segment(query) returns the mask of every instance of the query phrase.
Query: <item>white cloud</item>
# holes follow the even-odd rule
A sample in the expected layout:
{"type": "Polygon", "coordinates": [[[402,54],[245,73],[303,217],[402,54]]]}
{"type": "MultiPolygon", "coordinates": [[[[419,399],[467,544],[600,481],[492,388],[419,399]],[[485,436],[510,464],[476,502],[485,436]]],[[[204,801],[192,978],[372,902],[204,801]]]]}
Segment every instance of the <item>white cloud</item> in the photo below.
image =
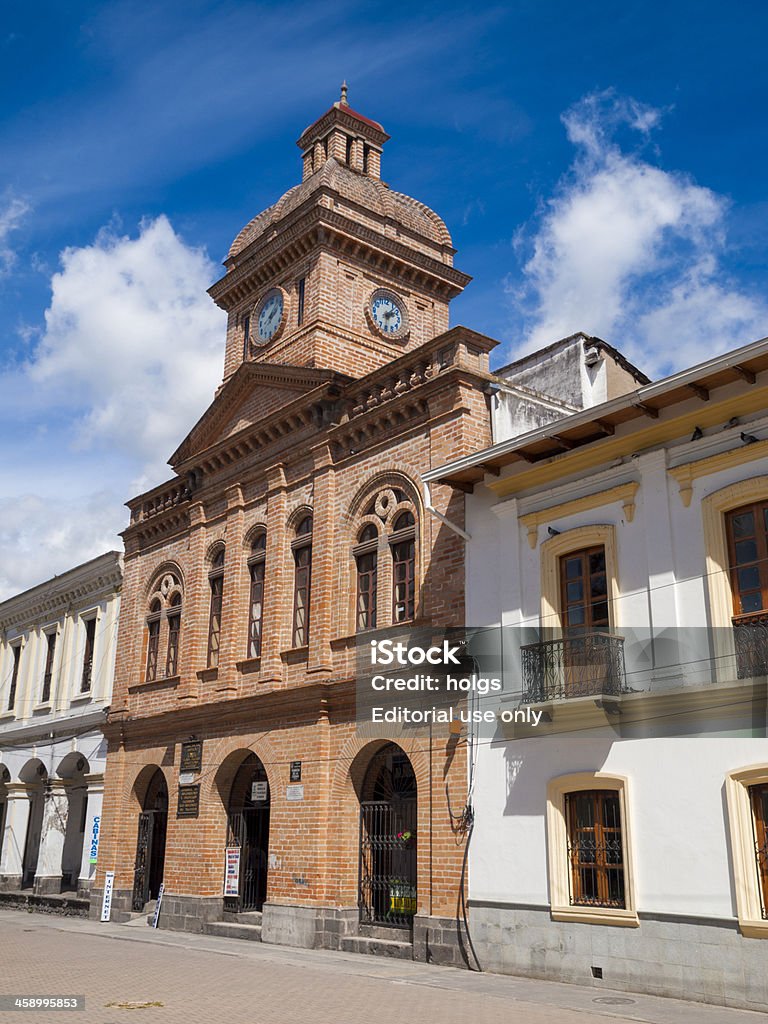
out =
{"type": "Polygon", "coordinates": [[[8,238],[12,231],[18,229],[23,218],[30,210],[29,204],[24,200],[8,192],[3,197],[0,209],[0,276],[8,274],[16,261],[16,253],[8,243],[8,238]]]}
{"type": "Polygon", "coordinates": [[[125,528],[125,512],[120,498],[108,492],[96,492],[81,498],[52,500],[32,493],[0,500],[0,602],[108,550],[122,550],[122,543],[117,532],[125,528]]]}
{"type": "Polygon", "coordinates": [[[645,143],[664,113],[609,91],[587,97],[563,116],[568,137],[577,149],[574,163],[538,219],[524,271],[524,285],[515,292],[529,316],[525,350],[534,349],[581,329],[611,341],[654,377],[750,341],[765,333],[767,307],[762,301],[739,290],[723,270],[721,259],[725,246],[728,201],[680,172],[662,170],[637,153],[621,149],[614,136],[623,131],[645,143]]]}
{"type": "Polygon", "coordinates": [[[51,299],[42,333],[27,364],[11,366],[0,377],[0,417],[6,442],[0,486],[0,600],[109,549],[122,547],[118,532],[128,524],[124,500],[171,475],[165,461],[210,402],[222,376],[226,319],[205,293],[218,270],[202,250],[186,245],[163,216],[142,224],[135,238],[120,235],[112,228],[103,230],[91,245],[66,250],[51,281],[51,299]]]}
{"type": "Polygon", "coordinates": [[[161,479],[169,473],[165,461],[211,400],[222,374],[225,318],[205,293],[217,270],[203,251],[187,246],[164,216],[142,224],[137,238],[119,236],[111,229],[103,230],[92,245],[63,252],[61,271],[53,275],[51,304],[45,315],[45,331],[26,372],[39,400],[42,396],[69,411],[73,441],[77,446],[116,450],[138,459],[144,475],[161,479]]]}

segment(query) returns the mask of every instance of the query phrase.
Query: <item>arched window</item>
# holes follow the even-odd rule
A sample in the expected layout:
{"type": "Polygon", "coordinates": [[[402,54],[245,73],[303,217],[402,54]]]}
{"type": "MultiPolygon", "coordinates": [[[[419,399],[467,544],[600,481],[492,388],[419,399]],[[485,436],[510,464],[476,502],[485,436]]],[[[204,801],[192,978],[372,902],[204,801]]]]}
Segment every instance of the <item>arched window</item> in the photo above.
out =
{"type": "Polygon", "coordinates": [[[223,548],[219,548],[213,558],[209,575],[210,597],[207,668],[218,668],[221,634],[224,574],[224,563],[225,553],[223,548]]]}
{"type": "Polygon", "coordinates": [[[311,567],[312,553],[312,517],[308,515],[301,520],[296,530],[296,535],[292,545],[295,566],[293,628],[292,641],[294,647],[302,647],[308,643],[310,622],[311,567]]]}
{"type": "Polygon", "coordinates": [[[160,630],[160,623],[162,606],[160,599],[155,599],[151,602],[149,613],[147,617],[147,634],[148,632],[146,670],[145,677],[147,681],[154,681],[157,677],[157,670],[160,630]]]}
{"type": "Polygon", "coordinates": [[[181,622],[181,608],[182,600],[180,592],[175,592],[171,598],[167,615],[168,629],[167,657],[166,662],[166,677],[172,677],[178,674],[179,643],[181,622]]]}
{"type": "Polygon", "coordinates": [[[374,525],[369,523],[361,530],[358,540],[358,544],[354,550],[357,572],[356,623],[356,631],[376,628],[377,608],[378,531],[374,525]]]}
{"type": "Polygon", "coordinates": [[[412,512],[404,511],[396,516],[393,525],[393,531],[390,537],[393,571],[393,622],[403,622],[413,620],[415,612],[415,518],[412,512]]]}
{"type": "Polygon", "coordinates": [[[257,658],[261,657],[262,639],[263,607],[266,549],[266,533],[262,531],[254,538],[250,557],[248,561],[250,580],[249,622],[248,631],[248,658],[257,658]]]}

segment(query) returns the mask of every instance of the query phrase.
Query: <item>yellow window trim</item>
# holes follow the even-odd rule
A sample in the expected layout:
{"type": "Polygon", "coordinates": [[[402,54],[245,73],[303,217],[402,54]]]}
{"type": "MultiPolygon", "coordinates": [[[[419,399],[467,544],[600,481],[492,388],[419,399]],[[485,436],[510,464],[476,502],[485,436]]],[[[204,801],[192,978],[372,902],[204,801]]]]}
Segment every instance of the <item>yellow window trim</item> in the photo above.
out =
{"type": "Polygon", "coordinates": [[[768,764],[758,764],[737,769],[727,773],[725,783],[728,811],[728,821],[733,867],[738,922],[741,933],[746,937],[768,938],[768,920],[762,919],[758,871],[755,858],[752,811],[748,790],[750,786],[768,782],[768,764]]]}
{"type": "Polygon", "coordinates": [[[551,918],[555,920],[630,927],[639,927],[632,861],[632,847],[628,809],[629,801],[629,783],[627,777],[603,772],[582,772],[553,777],[547,785],[547,832],[551,918]],[[594,789],[616,792],[619,798],[622,837],[626,908],[574,906],[570,904],[571,882],[571,870],[568,858],[568,837],[565,804],[566,794],[594,789]]]}
{"type": "Polygon", "coordinates": [[[703,498],[701,502],[704,539],[706,580],[709,600],[710,626],[712,630],[716,677],[718,681],[726,681],[735,678],[735,646],[732,629],[733,603],[730,579],[728,544],[724,513],[746,504],[768,498],[768,476],[758,476],[729,485],[703,498]]]}
{"type": "Polygon", "coordinates": [[[611,628],[615,628],[619,595],[616,530],[613,524],[597,524],[573,528],[543,542],[541,546],[541,627],[558,629],[562,620],[559,562],[561,556],[587,547],[603,545],[605,549],[608,587],[609,622],[611,628]]]}
{"type": "Polygon", "coordinates": [[[527,531],[529,546],[534,550],[537,544],[539,526],[560,518],[618,502],[622,502],[625,520],[631,524],[634,518],[637,491],[641,485],[637,482],[631,482],[599,492],[561,503],[520,517],[520,523],[527,531]]]}

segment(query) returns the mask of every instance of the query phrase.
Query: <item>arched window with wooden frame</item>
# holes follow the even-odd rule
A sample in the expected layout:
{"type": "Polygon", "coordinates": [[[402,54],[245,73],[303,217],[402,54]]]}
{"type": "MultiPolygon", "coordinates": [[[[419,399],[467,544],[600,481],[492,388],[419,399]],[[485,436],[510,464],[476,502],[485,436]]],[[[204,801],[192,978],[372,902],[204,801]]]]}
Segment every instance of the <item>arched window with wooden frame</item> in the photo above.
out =
{"type": "Polygon", "coordinates": [[[311,515],[306,515],[298,524],[292,544],[294,563],[294,596],[292,642],[294,648],[306,646],[309,641],[311,584],[312,544],[312,535],[313,523],[311,515]]]}
{"type": "Polygon", "coordinates": [[[261,657],[262,643],[263,609],[265,578],[266,552],[266,532],[261,530],[256,535],[252,543],[248,566],[250,581],[249,606],[248,640],[247,657],[255,659],[261,657]]]}
{"type": "Polygon", "coordinates": [[[223,547],[219,547],[215,552],[211,560],[211,566],[208,574],[210,593],[209,627],[208,633],[207,668],[218,668],[221,638],[223,599],[225,551],[223,547]]]}
{"type": "Polygon", "coordinates": [[[349,511],[349,627],[356,632],[413,621],[420,613],[419,596],[419,509],[417,489],[399,473],[394,471],[379,476],[365,486],[351,504],[349,511]]]}
{"type": "Polygon", "coordinates": [[[182,604],[181,592],[177,592],[172,595],[170,600],[167,614],[168,632],[166,667],[166,678],[175,677],[178,673],[182,604]]]}
{"type": "Polygon", "coordinates": [[[356,632],[376,628],[377,622],[378,539],[379,531],[372,523],[368,523],[361,530],[358,539],[358,543],[353,552],[355,558],[357,574],[356,601],[356,632]]]}
{"type": "Polygon", "coordinates": [[[145,681],[152,682],[162,678],[170,678],[179,674],[179,638],[180,634],[183,592],[180,573],[174,569],[166,568],[157,573],[148,591],[148,610],[146,618],[145,663],[145,681]],[[161,661],[161,650],[166,652],[165,663],[161,661]]]}
{"type": "Polygon", "coordinates": [[[162,605],[160,599],[156,598],[151,602],[149,613],[147,617],[147,655],[145,675],[146,681],[155,681],[157,676],[162,605]]]}
{"type": "Polygon", "coordinates": [[[389,538],[393,567],[392,612],[393,622],[398,623],[412,620],[415,616],[416,584],[416,526],[414,514],[407,510],[400,513],[393,522],[393,529],[389,538]]]}

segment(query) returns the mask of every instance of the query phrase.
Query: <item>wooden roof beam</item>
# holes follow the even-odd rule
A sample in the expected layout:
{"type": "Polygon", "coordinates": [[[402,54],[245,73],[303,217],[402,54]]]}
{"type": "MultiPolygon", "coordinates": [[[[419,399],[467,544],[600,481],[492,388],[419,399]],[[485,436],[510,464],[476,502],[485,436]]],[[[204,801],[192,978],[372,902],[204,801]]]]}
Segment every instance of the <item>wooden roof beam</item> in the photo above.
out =
{"type": "Polygon", "coordinates": [[[756,374],[744,367],[735,363],[731,368],[737,375],[737,376],[751,384],[756,384],[756,374]]]}
{"type": "Polygon", "coordinates": [[[710,400],[710,394],[709,389],[694,383],[689,383],[687,386],[699,399],[706,402],[710,400]]]}

